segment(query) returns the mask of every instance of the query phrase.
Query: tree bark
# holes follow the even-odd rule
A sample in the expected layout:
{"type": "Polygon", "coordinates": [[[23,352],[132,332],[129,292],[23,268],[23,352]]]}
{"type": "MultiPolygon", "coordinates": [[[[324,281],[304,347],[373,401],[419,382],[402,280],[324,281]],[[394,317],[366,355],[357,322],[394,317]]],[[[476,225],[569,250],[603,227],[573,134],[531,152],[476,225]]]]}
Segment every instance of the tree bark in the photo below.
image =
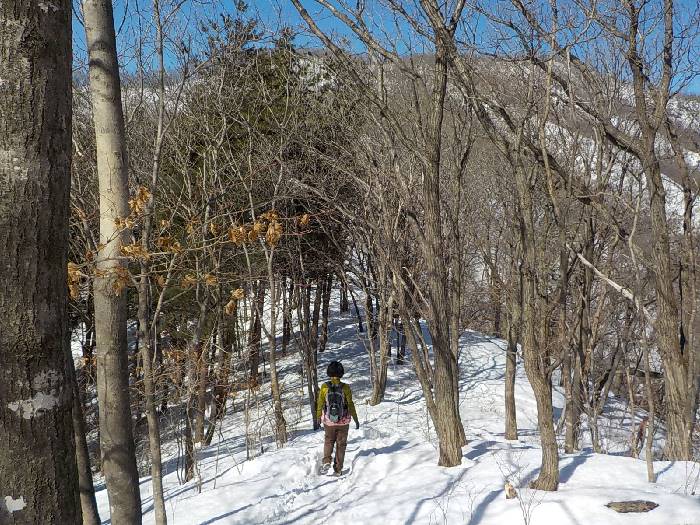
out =
{"type": "MultiPolygon", "coordinates": [[[[215,376],[213,408],[214,414],[212,417],[207,430],[204,442],[206,446],[210,445],[213,439],[217,423],[224,418],[226,410],[226,404],[231,388],[229,376],[230,376],[231,353],[230,332],[226,325],[223,305],[219,305],[219,318],[217,324],[217,335],[218,347],[217,366],[215,376]]],[[[237,317],[238,313],[238,308],[236,307],[232,315],[237,317]]]]}
{"type": "Polygon", "coordinates": [[[404,323],[402,318],[399,318],[397,325],[397,344],[396,365],[401,365],[405,364],[406,348],[406,337],[404,331],[404,323]]]}
{"type": "Polygon", "coordinates": [[[4,321],[0,336],[0,505],[0,523],[11,525],[31,523],[79,523],[81,518],[72,417],[73,395],[67,358],[69,341],[66,280],[68,249],[68,221],[71,154],[71,4],[63,0],[56,2],[48,16],[37,2],[12,0],[0,3],[0,156],[0,243],[1,247],[0,298],[4,321]]]}
{"type": "Polygon", "coordinates": [[[533,389],[537,407],[542,453],[541,469],[537,479],[531,485],[538,490],[557,491],[559,481],[558,460],[558,452],[553,420],[552,393],[551,377],[547,373],[548,361],[545,351],[538,343],[537,335],[542,313],[536,288],[537,254],[536,235],[534,225],[534,215],[531,186],[524,166],[520,165],[514,170],[519,203],[519,217],[520,239],[523,249],[524,264],[522,269],[523,275],[523,294],[522,305],[524,365],[528,379],[533,389]]]}
{"type": "Polygon", "coordinates": [[[328,337],[329,316],[330,310],[330,301],[332,289],[332,274],[329,274],[324,281],[325,285],[322,302],[320,338],[319,345],[319,352],[324,352],[326,348],[328,337]]]}
{"type": "Polygon", "coordinates": [[[343,278],[339,279],[340,285],[340,312],[345,313],[349,311],[348,289],[346,280],[343,278]]]}
{"type": "Polygon", "coordinates": [[[249,381],[251,386],[257,386],[259,382],[259,371],[262,333],[261,316],[264,303],[265,289],[261,282],[255,283],[255,295],[252,305],[253,309],[251,323],[248,340],[248,359],[249,381]]]}
{"type": "Polygon", "coordinates": [[[308,320],[310,313],[309,301],[310,297],[308,291],[304,286],[308,286],[308,281],[304,280],[302,285],[298,287],[297,318],[300,329],[302,362],[307,379],[307,392],[310,411],[313,427],[316,431],[319,427],[316,417],[316,400],[318,395],[317,364],[316,353],[311,345],[310,338],[310,324],[308,320]]]}
{"type": "MultiPolygon", "coordinates": [[[[210,358],[208,345],[203,345],[199,357],[197,364],[197,383],[195,392],[196,400],[196,413],[194,429],[195,433],[195,442],[201,446],[204,440],[204,436],[206,407],[206,394],[208,383],[210,358]]],[[[215,332],[207,339],[210,341],[215,338],[215,332]]]]}
{"type": "Polygon", "coordinates": [[[351,290],[350,293],[355,311],[356,316],[358,323],[358,329],[359,333],[363,333],[364,329],[360,312],[356,299],[353,292],[351,290]]]}
{"type": "Polygon", "coordinates": [[[160,424],[156,408],[155,377],[153,367],[153,354],[152,350],[153,334],[151,329],[150,302],[150,293],[146,265],[141,265],[142,275],[139,284],[139,299],[138,308],[139,336],[144,386],[144,401],[148,427],[149,450],[151,458],[151,471],[154,499],[155,516],[157,525],[165,525],[167,521],[167,515],[165,507],[163,490],[160,424]]]}
{"type": "Polygon", "coordinates": [[[82,512],[83,525],[100,525],[101,521],[99,516],[95,494],[89,451],[87,443],[85,422],[81,397],[75,368],[70,351],[66,351],[69,362],[70,379],[73,391],[73,406],[72,413],[76,450],[76,461],[79,480],[80,500],[82,512]]]}
{"type": "Polygon", "coordinates": [[[370,400],[370,405],[377,405],[383,401],[386,391],[388,367],[390,355],[391,343],[392,310],[391,305],[393,301],[393,294],[385,303],[378,306],[379,313],[378,326],[379,331],[378,336],[378,344],[379,360],[376,372],[377,376],[373,380],[373,388],[370,400]]]}
{"type": "Polygon", "coordinates": [[[505,382],[505,438],[509,440],[518,440],[518,435],[515,396],[515,384],[517,364],[518,323],[519,313],[519,299],[515,299],[512,303],[510,310],[507,316],[507,338],[506,359],[505,382]]]}
{"type": "Polygon", "coordinates": [[[325,279],[321,278],[316,280],[316,284],[314,294],[313,311],[312,316],[310,338],[312,348],[317,352],[319,348],[319,326],[321,314],[321,308],[325,285],[325,279]]]}
{"type": "Polygon", "coordinates": [[[458,401],[455,394],[455,377],[459,375],[456,356],[452,350],[448,326],[451,316],[447,294],[448,285],[445,265],[442,256],[444,252],[440,206],[440,178],[442,134],[448,71],[445,43],[440,41],[437,46],[435,57],[435,81],[430,119],[430,132],[426,152],[429,162],[425,170],[423,189],[425,232],[424,250],[428,277],[428,299],[431,316],[430,330],[432,339],[435,366],[433,386],[437,411],[434,423],[440,441],[439,466],[455,466],[460,464],[462,459],[463,431],[461,420],[458,411],[458,401]]]}
{"type": "Polygon", "coordinates": [[[100,430],[102,463],[110,504],[112,524],[141,524],[141,504],[129,399],[128,366],[126,331],[126,295],[123,291],[126,269],[120,249],[125,241],[125,232],[117,226],[117,222],[129,216],[126,144],[112,6],[111,0],[84,0],[83,5],[86,34],[90,63],[90,87],[95,127],[100,200],[100,241],[102,248],[98,253],[94,292],[97,351],[97,387],[100,410],[100,430]]]}
{"type": "Polygon", "coordinates": [[[202,351],[202,337],[205,327],[209,302],[205,292],[205,296],[200,298],[198,319],[189,344],[187,359],[188,367],[188,375],[187,387],[188,392],[186,409],[184,435],[185,439],[185,481],[189,481],[194,478],[196,467],[196,453],[194,442],[192,423],[196,415],[196,406],[198,402],[197,391],[201,357],[202,351]]]}
{"type": "Polygon", "coordinates": [[[268,332],[267,330],[270,367],[270,378],[271,392],[275,422],[275,434],[278,447],[284,446],[287,441],[287,428],[282,401],[280,384],[278,376],[276,348],[277,340],[277,327],[279,307],[279,293],[280,287],[284,290],[285,283],[278,284],[273,272],[273,261],[274,247],[268,257],[268,277],[270,289],[270,327],[268,332]]]}
{"type": "Polygon", "coordinates": [[[292,325],[291,320],[292,316],[290,303],[291,305],[292,296],[294,292],[294,284],[292,279],[289,290],[286,285],[286,278],[283,281],[283,294],[282,315],[283,319],[281,350],[283,355],[286,355],[287,350],[291,337],[292,325]]]}

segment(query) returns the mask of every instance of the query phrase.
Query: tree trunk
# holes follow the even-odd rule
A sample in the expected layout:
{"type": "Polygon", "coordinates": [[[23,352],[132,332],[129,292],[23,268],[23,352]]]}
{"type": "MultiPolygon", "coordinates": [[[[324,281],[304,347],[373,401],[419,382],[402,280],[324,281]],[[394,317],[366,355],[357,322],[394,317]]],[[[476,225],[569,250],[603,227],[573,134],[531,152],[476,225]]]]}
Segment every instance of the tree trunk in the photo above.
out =
{"type": "MultiPolygon", "coordinates": [[[[194,436],[195,442],[201,446],[204,440],[204,435],[206,408],[206,395],[209,373],[209,352],[207,348],[203,346],[197,364],[198,370],[197,374],[196,397],[196,413],[194,429],[194,436]]],[[[212,338],[216,337],[213,333],[212,338]]]]}
{"type": "Polygon", "coordinates": [[[536,286],[536,276],[539,269],[537,262],[537,248],[532,195],[529,178],[524,166],[520,165],[515,168],[515,175],[519,204],[519,231],[524,260],[524,264],[521,270],[523,277],[522,300],[523,348],[525,370],[529,381],[533,389],[536,401],[542,453],[542,462],[538,478],[531,484],[533,488],[549,491],[557,490],[559,481],[558,460],[558,452],[553,417],[551,378],[546,370],[549,365],[545,348],[540,346],[537,336],[539,323],[543,314],[536,286]]]}
{"type": "MultiPolygon", "coordinates": [[[[567,352],[563,366],[564,381],[566,401],[565,412],[565,453],[571,454],[578,450],[580,427],[580,414],[581,408],[580,398],[581,394],[580,387],[581,380],[580,373],[580,365],[577,352],[571,350],[567,352]]],[[[596,453],[600,453],[600,448],[594,441],[593,448],[596,453]]]]}
{"type": "MultiPolygon", "coordinates": [[[[548,491],[557,491],[559,480],[559,474],[558,467],[559,461],[556,437],[553,422],[553,415],[551,381],[543,381],[540,374],[527,374],[535,394],[538,416],[538,425],[541,436],[542,457],[541,468],[537,480],[531,483],[532,488],[548,491]]],[[[534,367],[530,363],[530,368],[534,367]]]]}
{"type": "Polygon", "coordinates": [[[97,507],[89,451],[86,436],[86,429],[82,403],[75,367],[69,349],[67,349],[67,357],[71,383],[73,391],[73,405],[72,414],[76,451],[76,461],[79,480],[80,500],[82,512],[83,525],[100,525],[101,523],[97,507]]]}
{"type": "Polygon", "coordinates": [[[144,394],[144,401],[148,427],[149,450],[151,458],[151,471],[155,516],[157,525],[165,525],[167,521],[167,515],[164,500],[162,474],[161,440],[159,420],[156,408],[156,398],[154,374],[153,368],[152,337],[150,309],[150,293],[146,266],[142,264],[141,271],[142,276],[139,283],[138,306],[139,335],[141,356],[143,368],[144,394]]]}
{"type": "MultiPolygon", "coordinates": [[[[655,432],[655,407],[654,392],[651,379],[649,348],[647,341],[646,334],[643,337],[643,349],[645,365],[645,388],[647,397],[648,411],[646,432],[645,457],[647,470],[648,482],[652,483],[656,483],[656,475],[654,471],[653,444],[653,440],[655,432]]],[[[642,330],[645,330],[645,326],[642,322],[642,330]]]]}
{"type": "Polygon", "coordinates": [[[195,476],[196,458],[193,435],[191,422],[192,420],[191,416],[193,412],[189,404],[192,398],[188,398],[188,404],[185,411],[184,431],[185,451],[184,478],[185,482],[191,481],[195,476]]]}
{"type": "Polygon", "coordinates": [[[497,278],[491,274],[490,281],[490,296],[492,305],[493,317],[493,333],[498,337],[502,336],[501,326],[502,322],[502,290],[497,278]]]}
{"type": "Polygon", "coordinates": [[[358,324],[358,329],[359,333],[363,333],[364,329],[360,312],[356,299],[351,290],[350,293],[354,307],[358,324]]]}
{"type": "MultiPolygon", "coordinates": [[[[230,366],[231,362],[230,341],[230,331],[226,325],[225,317],[223,309],[223,305],[220,305],[219,312],[219,318],[217,324],[217,331],[218,351],[213,398],[213,413],[205,436],[204,445],[209,446],[213,439],[217,423],[224,418],[226,410],[226,404],[230,391],[230,366]]],[[[232,315],[237,317],[238,313],[237,306],[232,315]]]]}
{"type": "Polygon", "coordinates": [[[397,346],[396,365],[402,365],[405,363],[406,349],[406,337],[404,331],[404,326],[403,319],[399,318],[397,325],[397,346]]]}
{"type": "Polygon", "coordinates": [[[31,523],[80,523],[81,516],[72,419],[73,395],[67,358],[69,341],[66,282],[68,249],[68,224],[71,141],[71,4],[63,0],[57,1],[48,17],[37,2],[10,0],[0,4],[0,142],[0,247],[3,328],[0,332],[0,487],[0,523],[11,525],[31,523]]]}
{"type": "Polygon", "coordinates": [[[325,288],[323,294],[322,309],[321,329],[319,347],[319,352],[324,352],[326,348],[328,337],[329,316],[330,310],[330,301],[332,289],[332,276],[330,273],[325,280],[325,288]]]}
{"type": "Polygon", "coordinates": [[[309,406],[314,430],[319,428],[316,416],[316,402],[318,391],[316,354],[310,343],[310,324],[307,317],[310,316],[309,294],[304,287],[308,285],[304,280],[304,284],[299,286],[298,291],[299,301],[297,304],[297,316],[300,329],[302,361],[304,372],[307,378],[307,390],[309,406]]]}
{"type": "Polygon", "coordinates": [[[340,280],[340,312],[345,313],[349,311],[348,289],[346,280],[341,277],[340,280]]]}
{"type": "Polygon", "coordinates": [[[663,187],[659,165],[657,160],[649,169],[647,177],[650,188],[651,219],[654,244],[654,269],[658,314],[655,328],[658,335],[659,346],[665,372],[664,376],[666,396],[668,430],[665,457],[669,460],[688,460],[692,458],[692,428],[693,414],[687,409],[688,403],[695,406],[695,395],[688,387],[695,379],[689,383],[687,375],[688,367],[687,363],[688,355],[684,355],[680,345],[680,321],[675,292],[673,288],[674,278],[672,268],[668,227],[666,219],[666,194],[663,187]]]}
{"type": "Polygon", "coordinates": [[[94,385],[95,381],[95,365],[94,356],[96,344],[95,338],[94,311],[92,282],[89,283],[88,297],[86,304],[86,309],[85,314],[88,320],[85,322],[86,328],[85,340],[82,346],[83,360],[83,364],[82,373],[87,385],[94,385]]]}
{"type": "Polygon", "coordinates": [[[291,321],[291,309],[290,305],[294,288],[293,280],[291,280],[289,291],[286,287],[286,278],[283,282],[283,298],[282,313],[283,321],[281,349],[283,355],[286,355],[287,350],[291,337],[291,330],[292,326],[291,321]]]}
{"type": "MultiPolygon", "coordinates": [[[[417,321],[414,328],[413,324],[407,326],[405,332],[412,352],[414,365],[417,374],[425,397],[429,414],[434,425],[438,440],[439,455],[438,464],[442,466],[455,466],[461,463],[462,451],[462,438],[455,420],[457,414],[450,371],[452,364],[448,361],[455,358],[451,352],[435,354],[435,366],[433,378],[428,377],[428,371],[429,361],[421,357],[422,353],[419,349],[419,335],[420,326],[417,321]]],[[[409,318],[404,302],[401,307],[402,317],[409,318]]],[[[436,344],[435,335],[432,344],[436,344]]]]}
{"type": "Polygon", "coordinates": [[[250,386],[257,386],[259,382],[259,373],[262,333],[261,317],[264,304],[265,288],[259,281],[255,286],[255,294],[252,305],[253,309],[251,323],[248,340],[248,360],[249,380],[250,386]]]}
{"type": "Polygon", "coordinates": [[[318,278],[316,282],[314,297],[312,318],[310,335],[311,347],[317,352],[319,348],[319,325],[320,321],[322,300],[325,288],[325,279],[318,278]]]}
{"type": "MultiPolygon", "coordinates": [[[[505,438],[508,440],[518,440],[518,435],[515,396],[514,391],[515,385],[517,362],[517,314],[513,312],[508,314],[508,316],[505,381],[505,438]]],[[[519,308],[518,304],[514,304],[511,309],[519,308]]]]}
{"type": "Polygon", "coordinates": [[[192,423],[196,415],[196,407],[198,403],[197,389],[199,384],[200,361],[202,358],[202,337],[205,327],[208,308],[208,297],[200,298],[198,319],[189,346],[187,354],[188,377],[187,384],[187,399],[185,419],[185,481],[189,481],[194,478],[196,467],[196,452],[194,444],[194,439],[192,423]]]}
{"type": "Polygon", "coordinates": [[[370,400],[370,405],[374,406],[382,402],[384,398],[386,390],[388,368],[391,344],[391,333],[392,319],[391,302],[393,302],[393,296],[384,304],[379,306],[379,329],[378,340],[379,362],[376,372],[377,376],[373,381],[373,388],[370,400]]]}
{"type": "Polygon", "coordinates": [[[141,504],[129,401],[126,294],[123,290],[126,284],[126,267],[120,250],[125,240],[125,232],[116,224],[129,215],[126,145],[112,7],[111,1],[85,0],[83,6],[87,42],[90,61],[90,82],[96,138],[97,165],[100,197],[100,242],[103,247],[98,253],[97,262],[98,275],[94,279],[94,295],[97,350],[97,387],[100,410],[100,430],[102,463],[110,504],[112,524],[141,524],[141,504]]]}
{"type": "Polygon", "coordinates": [[[378,391],[379,373],[378,353],[379,351],[377,338],[373,336],[376,332],[374,317],[374,310],[372,297],[368,285],[368,279],[363,277],[362,281],[363,285],[363,290],[365,294],[365,318],[368,328],[368,336],[365,344],[368,356],[370,382],[372,387],[373,393],[378,391]]]}
{"type": "Polygon", "coordinates": [[[287,425],[285,420],[281,394],[281,390],[278,376],[276,348],[277,338],[277,331],[279,292],[280,286],[284,288],[286,286],[284,282],[280,285],[277,282],[273,272],[273,254],[268,255],[268,275],[270,290],[270,328],[268,332],[268,343],[270,366],[270,378],[271,392],[275,422],[275,434],[278,447],[284,446],[287,441],[287,425]]]}
{"type": "Polygon", "coordinates": [[[432,337],[434,360],[434,388],[435,402],[437,408],[434,421],[439,441],[439,466],[455,466],[461,464],[463,439],[464,434],[455,394],[455,382],[458,371],[456,356],[453,352],[449,334],[449,327],[445,324],[450,322],[451,314],[449,305],[447,273],[443,257],[445,250],[443,243],[440,197],[440,178],[442,139],[445,99],[447,91],[448,69],[444,36],[441,36],[435,54],[435,79],[426,152],[429,161],[424,173],[423,196],[425,230],[424,250],[428,280],[428,299],[431,318],[430,331],[432,337]]]}

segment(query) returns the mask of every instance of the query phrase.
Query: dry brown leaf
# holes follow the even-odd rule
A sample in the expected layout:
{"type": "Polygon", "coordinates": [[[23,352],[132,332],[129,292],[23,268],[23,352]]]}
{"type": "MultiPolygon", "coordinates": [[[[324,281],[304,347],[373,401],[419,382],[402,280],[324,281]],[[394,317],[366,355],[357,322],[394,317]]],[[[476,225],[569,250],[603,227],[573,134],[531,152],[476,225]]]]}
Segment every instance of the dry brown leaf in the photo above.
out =
{"type": "Polygon", "coordinates": [[[129,285],[130,281],[130,276],[127,268],[122,267],[118,267],[115,271],[115,278],[112,284],[113,292],[114,290],[115,295],[120,296],[123,290],[129,285]]]}
{"type": "Polygon", "coordinates": [[[187,222],[186,229],[186,230],[189,235],[193,235],[197,230],[200,220],[198,217],[193,217],[187,222]]]}
{"type": "Polygon", "coordinates": [[[72,262],[68,262],[67,272],[68,274],[68,284],[70,296],[72,300],[77,300],[79,296],[79,287],[80,281],[82,274],[79,269],[78,265],[72,262]]]}
{"type": "Polygon", "coordinates": [[[115,226],[120,230],[122,230],[129,229],[133,227],[135,223],[133,219],[129,217],[124,218],[118,217],[114,219],[115,226]]]}
{"type": "Polygon", "coordinates": [[[186,274],[181,283],[182,287],[185,288],[189,288],[193,286],[197,283],[197,279],[195,275],[190,273],[186,274]]]}
{"type": "Polygon", "coordinates": [[[224,311],[227,316],[230,316],[234,314],[237,308],[238,301],[234,300],[230,300],[224,307],[224,311]]]}
{"type": "Polygon", "coordinates": [[[151,197],[150,191],[144,186],[139,186],[133,198],[128,201],[132,214],[137,216],[143,213],[151,197]]]}
{"type": "Polygon", "coordinates": [[[121,254],[129,258],[134,259],[146,260],[147,262],[150,258],[150,254],[141,244],[137,243],[133,243],[131,244],[123,245],[120,250],[121,254]]]}
{"type": "Polygon", "coordinates": [[[237,227],[235,226],[230,228],[228,232],[229,238],[233,243],[240,246],[240,245],[244,244],[247,238],[247,231],[245,226],[241,226],[237,227]]]}
{"type": "Polygon", "coordinates": [[[279,218],[278,213],[274,210],[269,210],[261,215],[260,217],[265,220],[270,222],[275,221],[279,218]]]}
{"type": "Polygon", "coordinates": [[[270,245],[274,247],[279,241],[281,237],[283,231],[281,223],[276,221],[271,222],[267,230],[266,236],[266,240],[270,245]]]}
{"type": "Polygon", "coordinates": [[[156,244],[161,250],[165,252],[178,253],[182,252],[182,248],[180,242],[170,236],[163,236],[156,239],[156,244]]]}

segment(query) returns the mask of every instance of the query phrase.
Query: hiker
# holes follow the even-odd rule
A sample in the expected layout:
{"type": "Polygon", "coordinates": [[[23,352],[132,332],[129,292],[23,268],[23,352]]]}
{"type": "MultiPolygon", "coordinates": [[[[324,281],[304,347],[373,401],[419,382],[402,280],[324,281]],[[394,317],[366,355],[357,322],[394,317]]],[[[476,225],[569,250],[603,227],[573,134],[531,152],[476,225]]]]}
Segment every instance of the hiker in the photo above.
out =
{"type": "Polygon", "coordinates": [[[327,375],[331,379],[322,385],[317,402],[316,418],[319,426],[323,423],[325,434],[324,453],[321,470],[322,475],[327,473],[331,465],[331,455],[335,444],[335,456],[333,464],[334,474],[340,477],[342,470],[349,429],[349,425],[351,418],[355,421],[356,429],[359,429],[359,421],[352,398],[351,386],[340,381],[345,372],[341,363],[337,361],[332,361],[327,368],[327,375]]]}

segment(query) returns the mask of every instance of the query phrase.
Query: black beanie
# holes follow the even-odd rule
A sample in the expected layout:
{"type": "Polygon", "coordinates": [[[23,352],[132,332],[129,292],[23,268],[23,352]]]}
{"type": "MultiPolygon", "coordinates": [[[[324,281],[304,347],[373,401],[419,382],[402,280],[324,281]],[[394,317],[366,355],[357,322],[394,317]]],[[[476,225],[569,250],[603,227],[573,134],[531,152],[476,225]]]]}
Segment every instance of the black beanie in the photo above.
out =
{"type": "Polygon", "coordinates": [[[344,369],[342,364],[338,361],[333,361],[328,365],[327,372],[328,377],[336,377],[341,378],[344,374],[344,369]]]}

